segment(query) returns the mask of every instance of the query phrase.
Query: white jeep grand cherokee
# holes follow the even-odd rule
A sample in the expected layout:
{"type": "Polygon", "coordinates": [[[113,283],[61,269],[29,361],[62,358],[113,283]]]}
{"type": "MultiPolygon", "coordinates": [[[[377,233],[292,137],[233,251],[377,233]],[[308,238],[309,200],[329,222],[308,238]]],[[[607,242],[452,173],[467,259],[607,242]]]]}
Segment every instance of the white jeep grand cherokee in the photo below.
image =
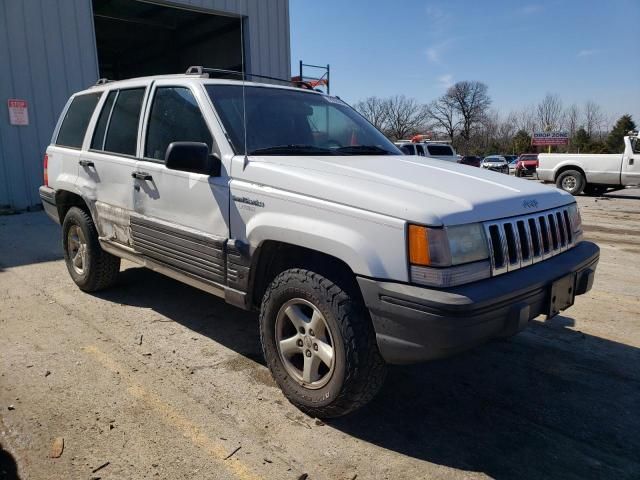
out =
{"type": "Polygon", "coordinates": [[[62,225],[62,241],[68,272],[82,291],[95,291],[115,284],[122,257],[216,295],[241,308],[259,311],[262,348],[272,375],[290,401],[313,417],[331,417],[346,414],[372,399],[384,380],[385,363],[411,363],[450,355],[495,337],[514,335],[539,314],[555,315],[591,288],[600,251],[596,245],[582,240],[581,220],[573,197],[562,191],[488,171],[422,157],[402,156],[397,148],[350,107],[337,98],[304,89],[210,78],[206,69],[195,68],[196,73],[104,82],[72,96],[62,113],[45,156],[45,184],[39,191],[47,214],[62,225]]]}

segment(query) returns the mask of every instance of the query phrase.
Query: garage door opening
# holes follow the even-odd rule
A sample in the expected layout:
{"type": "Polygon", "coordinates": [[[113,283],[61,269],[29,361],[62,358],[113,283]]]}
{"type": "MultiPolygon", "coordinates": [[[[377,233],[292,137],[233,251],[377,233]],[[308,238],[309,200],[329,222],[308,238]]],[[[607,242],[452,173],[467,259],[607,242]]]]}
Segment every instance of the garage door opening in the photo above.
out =
{"type": "Polygon", "coordinates": [[[225,16],[135,0],[92,0],[100,77],[116,80],[141,76],[175,73],[182,73],[191,65],[203,65],[208,67],[242,71],[241,17],[225,16]]]}

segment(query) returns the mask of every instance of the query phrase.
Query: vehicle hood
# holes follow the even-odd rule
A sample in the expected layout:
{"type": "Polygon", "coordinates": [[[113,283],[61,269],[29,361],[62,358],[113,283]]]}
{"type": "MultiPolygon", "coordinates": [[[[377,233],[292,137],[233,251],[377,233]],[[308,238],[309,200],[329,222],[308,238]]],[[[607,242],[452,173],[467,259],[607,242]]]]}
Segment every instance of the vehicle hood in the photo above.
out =
{"type": "Polygon", "coordinates": [[[255,183],[410,221],[432,226],[464,224],[532,213],[572,203],[574,198],[568,193],[538,183],[451,162],[416,156],[282,156],[252,157],[242,172],[232,172],[234,178],[255,183]]]}

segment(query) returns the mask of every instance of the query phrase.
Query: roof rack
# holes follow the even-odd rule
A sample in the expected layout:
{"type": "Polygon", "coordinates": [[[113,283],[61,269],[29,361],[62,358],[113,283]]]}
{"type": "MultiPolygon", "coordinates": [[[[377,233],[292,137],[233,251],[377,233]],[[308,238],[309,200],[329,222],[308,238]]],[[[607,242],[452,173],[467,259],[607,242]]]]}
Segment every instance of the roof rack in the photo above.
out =
{"type": "Polygon", "coordinates": [[[100,78],[96,81],[95,85],[102,85],[114,81],[107,78],[100,78]]]}
{"type": "Polygon", "coordinates": [[[211,74],[230,75],[242,77],[244,80],[247,77],[253,77],[257,78],[283,82],[305,89],[314,89],[312,85],[305,81],[294,79],[287,79],[276,77],[233,70],[213,68],[211,68],[200,66],[190,66],[185,73],[188,75],[196,75],[203,76],[210,78],[211,74]]]}

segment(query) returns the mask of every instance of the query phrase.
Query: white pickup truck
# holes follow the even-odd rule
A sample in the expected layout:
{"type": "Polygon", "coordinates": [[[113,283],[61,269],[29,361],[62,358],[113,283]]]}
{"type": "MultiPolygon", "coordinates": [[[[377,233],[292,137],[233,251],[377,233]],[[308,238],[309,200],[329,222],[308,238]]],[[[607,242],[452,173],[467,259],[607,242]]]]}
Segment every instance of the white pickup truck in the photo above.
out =
{"type": "Polygon", "coordinates": [[[540,314],[554,316],[591,288],[599,255],[598,246],[582,239],[581,221],[575,200],[566,192],[488,171],[419,156],[405,156],[363,117],[336,97],[298,88],[210,78],[214,70],[193,67],[190,74],[141,78],[99,84],[72,96],[61,116],[45,156],[45,181],[39,192],[47,214],[62,226],[62,246],[68,272],[80,289],[93,292],[116,284],[121,257],[211,293],[240,308],[259,311],[260,337],[267,366],[289,400],[311,416],[330,417],[346,414],[370,400],[383,383],[386,363],[410,363],[448,356],[493,338],[514,335],[540,314]]]}
{"type": "Polygon", "coordinates": [[[620,154],[539,154],[539,165],[537,172],[539,179],[548,182],[553,182],[560,188],[574,195],[584,192],[591,195],[602,193],[611,187],[619,189],[628,186],[640,185],[640,142],[637,132],[630,132],[630,135],[624,137],[624,152],[620,154]]]}

